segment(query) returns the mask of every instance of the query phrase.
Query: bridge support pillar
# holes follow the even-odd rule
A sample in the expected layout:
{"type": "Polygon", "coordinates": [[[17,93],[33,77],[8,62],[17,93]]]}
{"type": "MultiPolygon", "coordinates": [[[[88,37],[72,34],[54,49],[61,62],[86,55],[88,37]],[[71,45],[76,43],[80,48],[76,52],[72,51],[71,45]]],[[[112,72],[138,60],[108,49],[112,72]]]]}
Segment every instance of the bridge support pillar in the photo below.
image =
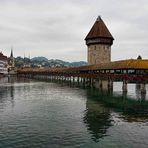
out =
{"type": "Polygon", "coordinates": [[[108,80],[108,87],[109,91],[111,89],[113,89],[113,81],[112,80],[108,80]]]}
{"type": "Polygon", "coordinates": [[[91,78],[88,78],[88,87],[91,87],[91,78]]]}
{"type": "Polygon", "coordinates": [[[92,78],[91,85],[92,88],[96,87],[95,86],[95,79],[92,78]]]}
{"type": "Polygon", "coordinates": [[[94,85],[94,80],[95,79],[91,78],[91,86],[93,89],[94,85]]]}
{"type": "Polygon", "coordinates": [[[99,80],[99,87],[101,90],[103,86],[102,81],[103,80],[99,80]]]}
{"type": "Polygon", "coordinates": [[[127,92],[127,81],[123,81],[123,85],[122,88],[123,92],[127,92]]]}
{"type": "Polygon", "coordinates": [[[73,79],[72,80],[74,84],[75,81],[75,77],[73,75],[73,79]]]}
{"type": "Polygon", "coordinates": [[[83,81],[83,78],[81,76],[80,78],[80,82],[82,85],[83,81]]]}
{"type": "Polygon", "coordinates": [[[83,85],[85,88],[86,84],[86,78],[84,76],[83,81],[83,85]]]}
{"type": "Polygon", "coordinates": [[[80,78],[78,76],[77,78],[77,83],[79,86],[79,82],[80,78]]]}
{"type": "Polygon", "coordinates": [[[144,83],[142,84],[141,85],[141,94],[146,94],[146,87],[144,83]]]}

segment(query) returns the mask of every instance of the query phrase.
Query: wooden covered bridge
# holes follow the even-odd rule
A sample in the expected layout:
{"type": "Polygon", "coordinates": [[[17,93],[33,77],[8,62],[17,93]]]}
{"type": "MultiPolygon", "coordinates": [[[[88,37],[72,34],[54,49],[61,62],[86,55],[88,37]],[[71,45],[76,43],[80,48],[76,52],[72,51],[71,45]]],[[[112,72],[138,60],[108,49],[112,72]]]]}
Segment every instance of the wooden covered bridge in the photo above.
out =
{"type": "Polygon", "coordinates": [[[130,83],[136,83],[141,85],[141,90],[144,94],[146,91],[145,84],[148,84],[148,60],[136,60],[132,59],[128,60],[125,60],[112,62],[106,63],[102,63],[95,65],[91,65],[78,67],[74,67],[54,68],[28,68],[18,69],[18,75],[21,76],[33,78],[42,77],[48,79],[64,81],[76,82],[82,84],[86,86],[92,87],[96,86],[97,83],[99,88],[101,88],[103,84],[103,80],[107,82],[108,88],[112,88],[113,82],[120,81],[124,82],[123,83],[123,91],[127,91],[127,84],[130,83]]]}

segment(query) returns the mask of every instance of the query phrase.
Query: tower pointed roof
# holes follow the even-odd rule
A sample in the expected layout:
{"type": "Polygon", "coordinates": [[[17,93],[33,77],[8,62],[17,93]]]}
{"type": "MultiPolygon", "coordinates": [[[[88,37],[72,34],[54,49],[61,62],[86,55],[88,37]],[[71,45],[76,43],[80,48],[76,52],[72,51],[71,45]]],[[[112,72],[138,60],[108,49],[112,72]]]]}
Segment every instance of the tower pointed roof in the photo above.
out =
{"type": "Polygon", "coordinates": [[[13,48],[11,48],[11,52],[10,57],[13,57],[13,48]]]}
{"type": "Polygon", "coordinates": [[[86,40],[96,38],[109,38],[113,40],[114,40],[113,36],[111,34],[103,21],[99,15],[96,21],[89,32],[85,39],[86,40]]]}

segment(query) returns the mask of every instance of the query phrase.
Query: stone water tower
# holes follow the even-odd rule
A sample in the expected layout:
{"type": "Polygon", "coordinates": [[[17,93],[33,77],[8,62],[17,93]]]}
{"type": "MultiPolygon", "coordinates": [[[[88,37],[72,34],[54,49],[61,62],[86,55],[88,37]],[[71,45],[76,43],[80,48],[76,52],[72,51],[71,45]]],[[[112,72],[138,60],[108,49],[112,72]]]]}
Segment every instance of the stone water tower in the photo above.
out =
{"type": "Polygon", "coordinates": [[[86,44],[88,47],[88,64],[90,65],[102,63],[106,63],[111,61],[111,46],[113,43],[114,38],[113,37],[104,23],[100,16],[99,16],[88,34],[85,39],[86,40],[86,44]]]}

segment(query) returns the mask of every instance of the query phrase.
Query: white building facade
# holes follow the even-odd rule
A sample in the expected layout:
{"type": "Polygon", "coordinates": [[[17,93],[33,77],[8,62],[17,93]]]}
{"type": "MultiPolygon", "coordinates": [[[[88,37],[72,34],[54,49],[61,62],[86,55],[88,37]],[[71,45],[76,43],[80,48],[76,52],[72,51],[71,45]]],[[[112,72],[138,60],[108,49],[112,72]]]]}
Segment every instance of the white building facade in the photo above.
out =
{"type": "Polygon", "coordinates": [[[7,75],[8,74],[8,70],[7,65],[8,67],[8,61],[7,56],[4,56],[3,53],[0,53],[0,75],[7,75]]]}

